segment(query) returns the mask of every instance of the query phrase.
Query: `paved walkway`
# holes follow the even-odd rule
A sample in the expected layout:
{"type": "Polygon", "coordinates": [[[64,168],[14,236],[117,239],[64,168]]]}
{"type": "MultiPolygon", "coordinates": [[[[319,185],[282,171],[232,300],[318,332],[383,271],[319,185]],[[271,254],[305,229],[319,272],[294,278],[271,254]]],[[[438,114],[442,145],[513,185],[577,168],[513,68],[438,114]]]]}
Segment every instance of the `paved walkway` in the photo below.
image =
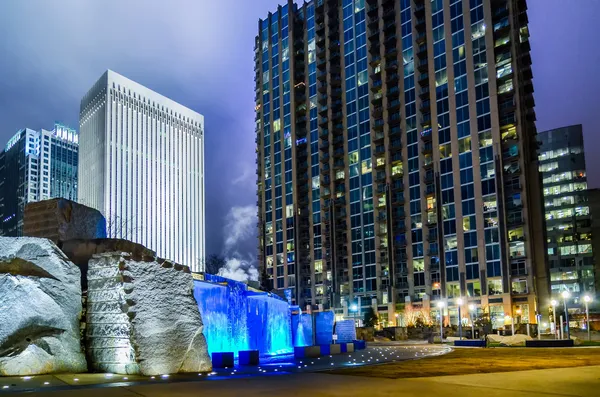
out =
{"type": "Polygon", "coordinates": [[[311,373],[293,374],[278,376],[259,376],[248,378],[231,379],[226,381],[206,381],[115,387],[72,390],[38,393],[39,396],[93,397],[108,396],[120,397],[205,396],[227,397],[232,396],[256,397],[273,396],[308,396],[312,397],[355,396],[400,396],[405,397],[416,396],[420,397],[433,395],[442,396],[480,397],[531,396],[598,396],[600,388],[600,366],[539,370],[517,372],[393,380],[311,373]]]}
{"type": "MultiPolygon", "coordinates": [[[[113,390],[106,387],[122,387],[141,386],[147,384],[157,384],[167,383],[171,385],[181,382],[194,382],[204,379],[228,382],[233,379],[253,377],[276,376],[280,375],[322,371],[349,367],[415,359],[447,353],[451,350],[448,346],[387,344],[367,347],[367,349],[355,352],[316,358],[294,359],[293,355],[281,356],[261,361],[261,366],[236,366],[235,368],[215,370],[212,374],[186,374],[154,377],[144,376],[105,374],[75,374],[47,375],[28,377],[0,377],[0,395],[7,393],[35,391],[64,391],[74,389],[101,387],[112,394],[113,390]]],[[[223,382],[220,387],[224,386],[223,382]]]]}

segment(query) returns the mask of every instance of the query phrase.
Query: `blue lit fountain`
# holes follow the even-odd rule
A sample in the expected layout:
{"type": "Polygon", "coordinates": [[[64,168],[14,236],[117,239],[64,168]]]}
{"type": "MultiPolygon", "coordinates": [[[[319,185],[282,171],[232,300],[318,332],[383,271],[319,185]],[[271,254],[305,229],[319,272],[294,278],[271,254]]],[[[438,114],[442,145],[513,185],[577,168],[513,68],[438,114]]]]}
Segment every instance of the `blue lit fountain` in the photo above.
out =
{"type": "Polygon", "coordinates": [[[204,325],[204,334],[207,340],[209,353],[218,352],[233,352],[237,355],[240,350],[258,350],[262,356],[290,353],[293,351],[291,318],[290,309],[288,303],[281,299],[264,292],[260,292],[249,289],[246,284],[216,276],[205,275],[206,281],[194,280],[194,295],[197,301],[204,325]]]}

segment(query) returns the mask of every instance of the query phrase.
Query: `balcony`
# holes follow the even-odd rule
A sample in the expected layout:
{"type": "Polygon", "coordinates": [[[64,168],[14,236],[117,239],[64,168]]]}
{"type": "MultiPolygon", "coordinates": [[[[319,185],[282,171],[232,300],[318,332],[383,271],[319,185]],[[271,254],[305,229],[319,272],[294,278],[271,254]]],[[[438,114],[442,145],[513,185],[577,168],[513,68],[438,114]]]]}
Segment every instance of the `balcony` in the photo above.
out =
{"type": "Polygon", "coordinates": [[[400,139],[395,139],[391,142],[390,147],[390,151],[393,153],[399,151],[401,151],[402,147],[402,144],[400,139]]]}
{"type": "Polygon", "coordinates": [[[401,114],[398,110],[397,112],[390,113],[388,119],[388,123],[391,127],[398,126],[398,125],[401,121],[402,117],[401,118],[401,114]]]}
{"type": "Polygon", "coordinates": [[[322,163],[326,163],[328,162],[330,158],[329,153],[323,153],[320,157],[320,162],[322,163]]]}
{"type": "Polygon", "coordinates": [[[431,141],[422,145],[422,149],[421,151],[423,155],[432,154],[433,148],[431,141]]]}
{"type": "Polygon", "coordinates": [[[373,143],[379,144],[377,143],[382,143],[385,137],[385,135],[383,131],[374,131],[372,134],[373,143]]]}
{"type": "Polygon", "coordinates": [[[402,180],[395,180],[391,185],[391,189],[395,192],[399,192],[404,191],[404,185],[402,180]]]}
{"type": "Polygon", "coordinates": [[[382,85],[382,80],[380,79],[376,79],[378,80],[374,80],[371,84],[371,91],[376,92],[381,89],[382,85]]]}
{"type": "Polygon", "coordinates": [[[389,60],[391,61],[386,61],[385,68],[386,72],[389,72],[394,70],[398,70],[398,64],[399,66],[398,60],[389,60]]]}
{"type": "Polygon", "coordinates": [[[321,151],[328,152],[330,146],[328,141],[323,141],[319,148],[321,151]]]}
{"type": "Polygon", "coordinates": [[[399,109],[401,105],[401,101],[399,99],[395,99],[391,101],[388,101],[387,109],[390,113],[399,109]]]}
{"type": "Polygon", "coordinates": [[[376,131],[382,131],[385,123],[384,123],[383,119],[379,118],[380,119],[375,119],[373,123],[373,129],[376,131]]]}
{"type": "Polygon", "coordinates": [[[391,73],[386,76],[386,83],[389,84],[395,84],[398,82],[399,78],[399,77],[398,73],[391,73]]]}
{"type": "Polygon", "coordinates": [[[417,52],[416,54],[419,59],[422,59],[427,58],[427,44],[422,44],[417,48],[417,52]]]}
{"type": "Polygon", "coordinates": [[[344,160],[339,159],[333,162],[333,168],[336,170],[344,169],[346,165],[344,164],[344,160]]]}
{"type": "Polygon", "coordinates": [[[435,186],[432,184],[427,184],[425,188],[425,195],[428,196],[434,196],[435,194],[435,186]]]}
{"type": "Polygon", "coordinates": [[[432,184],[434,181],[434,173],[431,171],[427,171],[429,172],[426,172],[423,178],[423,181],[427,184],[432,184]]]}

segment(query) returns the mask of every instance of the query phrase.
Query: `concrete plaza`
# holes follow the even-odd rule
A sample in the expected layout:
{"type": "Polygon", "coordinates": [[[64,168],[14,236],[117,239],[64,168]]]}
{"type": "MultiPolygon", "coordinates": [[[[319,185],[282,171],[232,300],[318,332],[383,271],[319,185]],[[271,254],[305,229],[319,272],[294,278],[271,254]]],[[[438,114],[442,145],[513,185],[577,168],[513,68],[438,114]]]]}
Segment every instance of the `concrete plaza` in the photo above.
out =
{"type": "Polygon", "coordinates": [[[39,396],[93,397],[108,396],[120,397],[207,396],[227,397],[232,396],[258,397],[273,395],[322,397],[343,396],[420,396],[435,396],[459,395],[463,397],[527,396],[597,396],[600,389],[600,366],[591,366],[563,369],[553,369],[500,373],[394,380],[314,373],[300,373],[277,376],[257,376],[249,378],[231,379],[227,381],[204,381],[115,387],[109,388],[87,388],[38,393],[39,396]]]}

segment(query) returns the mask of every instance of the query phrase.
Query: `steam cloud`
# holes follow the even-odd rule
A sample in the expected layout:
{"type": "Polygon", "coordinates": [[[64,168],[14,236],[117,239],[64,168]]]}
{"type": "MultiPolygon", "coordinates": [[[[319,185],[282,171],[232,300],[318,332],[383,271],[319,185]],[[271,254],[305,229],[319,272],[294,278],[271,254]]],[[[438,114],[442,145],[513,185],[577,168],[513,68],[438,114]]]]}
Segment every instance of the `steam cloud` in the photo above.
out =
{"type": "Polygon", "coordinates": [[[245,255],[239,252],[239,248],[247,241],[251,239],[255,239],[257,216],[255,206],[244,206],[242,207],[233,207],[226,216],[223,230],[225,238],[224,254],[226,265],[219,270],[219,275],[231,279],[238,281],[258,281],[259,275],[256,265],[256,259],[254,254],[249,252],[245,255]]]}

